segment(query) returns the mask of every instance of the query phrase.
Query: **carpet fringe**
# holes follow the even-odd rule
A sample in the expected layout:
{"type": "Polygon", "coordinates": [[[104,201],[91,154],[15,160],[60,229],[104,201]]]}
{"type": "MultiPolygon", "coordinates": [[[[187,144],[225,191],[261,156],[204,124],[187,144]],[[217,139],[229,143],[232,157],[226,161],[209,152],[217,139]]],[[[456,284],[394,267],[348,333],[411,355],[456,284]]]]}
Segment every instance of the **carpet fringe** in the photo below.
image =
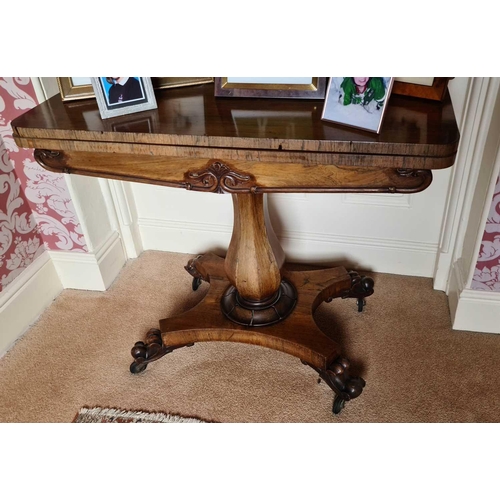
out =
{"type": "Polygon", "coordinates": [[[97,423],[105,419],[109,422],[120,420],[132,420],[136,423],[207,423],[203,421],[195,418],[156,412],[152,413],[143,411],[130,411],[111,408],[104,408],[100,407],[88,408],[85,407],[80,409],[77,416],[74,421],[76,423],[97,423]]]}

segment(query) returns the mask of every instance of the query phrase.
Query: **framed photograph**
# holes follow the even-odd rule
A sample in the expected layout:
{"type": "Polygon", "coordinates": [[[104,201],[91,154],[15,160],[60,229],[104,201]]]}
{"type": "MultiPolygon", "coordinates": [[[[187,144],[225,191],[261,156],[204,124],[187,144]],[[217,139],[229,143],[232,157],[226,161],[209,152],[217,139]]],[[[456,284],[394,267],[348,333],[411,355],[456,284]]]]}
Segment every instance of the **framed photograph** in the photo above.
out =
{"type": "MultiPolygon", "coordinates": [[[[57,81],[59,88],[61,97],[63,101],[77,100],[79,99],[94,98],[95,95],[91,80],[91,77],[57,77],[57,81]]],[[[214,77],[152,77],[153,89],[162,89],[185,86],[209,83],[213,82],[214,77]]]]}
{"type": "Polygon", "coordinates": [[[57,77],[57,81],[61,97],[63,101],[75,100],[89,98],[95,96],[90,77],[57,77]]]}
{"type": "Polygon", "coordinates": [[[442,101],[446,93],[450,77],[396,77],[394,83],[392,92],[395,94],[438,101],[442,101]]]}
{"type": "Polygon", "coordinates": [[[157,105],[151,80],[151,78],[141,77],[92,77],[91,80],[101,116],[104,119],[138,112],[152,109],[156,109],[157,105]]]}
{"type": "Polygon", "coordinates": [[[324,99],[326,91],[327,77],[215,77],[215,97],[244,97],[269,98],[324,99]]]}
{"type": "Polygon", "coordinates": [[[374,132],[379,133],[381,127],[387,104],[393,85],[394,77],[331,77],[327,92],[322,115],[323,120],[374,132]]]}

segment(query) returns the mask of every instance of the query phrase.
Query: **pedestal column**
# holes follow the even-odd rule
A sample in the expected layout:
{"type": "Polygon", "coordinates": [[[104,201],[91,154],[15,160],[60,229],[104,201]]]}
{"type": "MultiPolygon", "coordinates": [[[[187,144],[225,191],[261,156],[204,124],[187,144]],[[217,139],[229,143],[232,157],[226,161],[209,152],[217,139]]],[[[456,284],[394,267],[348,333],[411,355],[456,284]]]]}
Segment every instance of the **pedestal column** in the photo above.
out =
{"type": "Polygon", "coordinates": [[[292,284],[281,278],[280,268],[284,260],[284,255],[275,236],[271,227],[266,227],[266,220],[263,194],[233,194],[234,216],[233,233],[225,261],[225,272],[231,285],[222,299],[221,305],[223,313],[234,322],[248,326],[267,326],[280,321],[290,314],[296,304],[296,292],[292,284]]]}
{"type": "Polygon", "coordinates": [[[280,270],[274,253],[270,244],[265,223],[263,195],[243,194],[233,194],[234,216],[234,222],[232,238],[227,253],[225,263],[225,271],[230,282],[237,290],[242,299],[252,302],[261,302],[272,298],[278,290],[281,282],[280,270]]]}

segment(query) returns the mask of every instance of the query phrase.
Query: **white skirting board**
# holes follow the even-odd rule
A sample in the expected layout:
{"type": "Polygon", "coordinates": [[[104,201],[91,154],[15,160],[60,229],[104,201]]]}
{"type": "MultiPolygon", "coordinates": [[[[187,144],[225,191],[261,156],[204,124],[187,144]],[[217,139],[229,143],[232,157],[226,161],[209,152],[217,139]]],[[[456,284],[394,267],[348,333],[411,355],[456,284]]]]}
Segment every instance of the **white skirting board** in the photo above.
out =
{"type": "Polygon", "coordinates": [[[118,275],[126,261],[124,250],[118,232],[113,232],[96,253],[87,253],[46,251],[21,273],[5,290],[0,293],[0,357],[20,338],[44,310],[63,289],[67,288],[103,291],[107,289],[118,275]]]}
{"type": "Polygon", "coordinates": [[[466,289],[462,291],[458,300],[453,323],[453,329],[458,330],[472,331],[484,333],[491,333],[500,334],[500,293],[491,292],[466,289]]]}
{"type": "Polygon", "coordinates": [[[54,263],[55,267],[64,288],[103,291],[107,289],[118,275],[126,260],[124,250],[118,233],[114,231],[95,253],[86,253],[55,251],[48,251],[50,257],[54,263]]]}
{"type": "MultiPolygon", "coordinates": [[[[313,264],[344,265],[358,270],[417,276],[432,277],[438,245],[407,241],[358,237],[347,237],[336,235],[284,231],[279,237],[288,262],[300,262],[313,264]]],[[[232,227],[228,225],[172,221],[163,219],[141,218],[138,221],[144,249],[177,252],[191,254],[213,251],[224,256],[231,238],[232,227]]]]}
{"type": "Polygon", "coordinates": [[[500,293],[487,291],[474,290],[465,288],[465,281],[463,271],[459,260],[453,268],[448,294],[451,317],[454,330],[459,330],[486,333],[491,333],[500,334],[500,293]]]}
{"type": "Polygon", "coordinates": [[[63,289],[62,285],[52,261],[49,256],[48,252],[45,252],[32,263],[8,286],[0,294],[0,357],[6,353],[18,338],[24,334],[63,289]]]}

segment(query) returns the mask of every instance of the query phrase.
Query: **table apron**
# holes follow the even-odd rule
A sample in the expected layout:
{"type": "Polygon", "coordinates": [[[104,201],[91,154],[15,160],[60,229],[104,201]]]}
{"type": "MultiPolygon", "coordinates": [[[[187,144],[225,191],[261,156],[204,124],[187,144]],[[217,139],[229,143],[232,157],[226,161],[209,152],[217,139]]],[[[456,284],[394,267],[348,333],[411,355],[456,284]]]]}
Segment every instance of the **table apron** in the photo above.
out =
{"type": "Polygon", "coordinates": [[[271,193],[275,192],[312,193],[354,192],[415,193],[426,189],[432,181],[432,174],[430,170],[420,169],[388,168],[327,164],[308,165],[297,163],[272,163],[261,161],[240,161],[212,158],[207,160],[203,158],[87,152],[75,151],[53,151],[37,149],[34,157],[40,165],[51,171],[69,174],[75,174],[162,185],[197,191],[224,193],[271,193]]]}

